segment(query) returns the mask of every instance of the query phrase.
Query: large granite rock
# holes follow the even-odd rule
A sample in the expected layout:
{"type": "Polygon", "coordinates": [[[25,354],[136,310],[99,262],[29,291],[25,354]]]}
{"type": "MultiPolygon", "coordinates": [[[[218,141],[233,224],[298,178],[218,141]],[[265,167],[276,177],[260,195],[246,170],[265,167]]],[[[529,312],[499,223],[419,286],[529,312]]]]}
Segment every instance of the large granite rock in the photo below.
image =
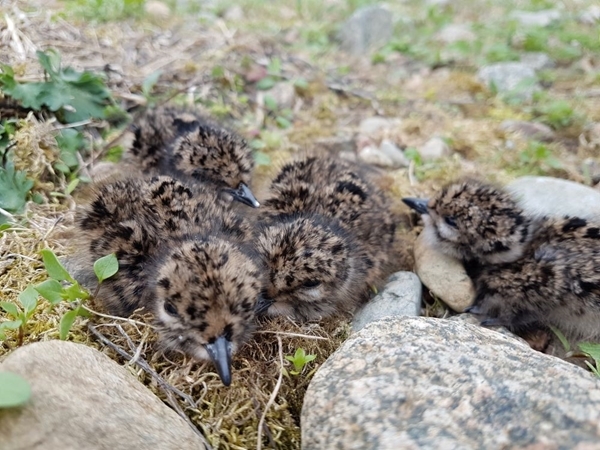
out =
{"type": "Polygon", "coordinates": [[[384,319],[370,324],[347,340],[323,365],[314,376],[306,393],[302,413],[302,448],[314,450],[345,449],[377,450],[416,449],[600,449],[600,381],[581,368],[532,350],[524,343],[488,329],[460,322],[440,319],[402,317],[384,319]]]}
{"type": "Polygon", "coordinates": [[[18,349],[10,354],[0,365],[0,371],[8,371],[20,374],[28,380],[32,388],[32,398],[23,408],[0,411],[0,449],[5,450],[120,450],[143,449],[201,450],[209,448],[187,423],[123,368],[103,354],[87,346],[63,341],[49,341],[35,343],[18,349]]]}
{"type": "Polygon", "coordinates": [[[489,87],[497,90],[499,94],[523,100],[530,100],[535,92],[541,89],[538,83],[535,70],[526,64],[519,62],[501,62],[489,65],[481,68],[478,73],[478,78],[489,87]]]}
{"type": "Polygon", "coordinates": [[[388,316],[418,316],[421,308],[422,294],[422,289],[421,282],[415,273],[402,271],[395,273],[389,277],[383,290],[379,293],[371,300],[359,311],[355,315],[352,324],[353,331],[357,331],[363,328],[369,323],[388,316]]]}

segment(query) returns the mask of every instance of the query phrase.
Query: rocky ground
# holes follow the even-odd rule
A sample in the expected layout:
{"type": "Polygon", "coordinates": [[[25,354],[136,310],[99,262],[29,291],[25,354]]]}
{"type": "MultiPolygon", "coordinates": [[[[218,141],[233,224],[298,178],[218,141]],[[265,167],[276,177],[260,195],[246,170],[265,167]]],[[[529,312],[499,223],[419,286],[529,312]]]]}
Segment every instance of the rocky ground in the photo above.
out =
{"type": "MultiPolygon", "coordinates": [[[[46,280],[39,250],[50,247],[60,256],[67,255],[73,210],[87,183],[113,170],[129,139],[124,127],[144,106],[166,102],[193,103],[239,130],[254,146],[257,165],[257,192],[282,161],[307,146],[382,168],[381,186],[395,198],[427,196],[449,180],[469,174],[508,185],[530,213],[600,216],[600,42],[598,38],[600,10],[594,2],[427,0],[382,3],[350,0],[164,2],[132,0],[80,0],[69,2],[32,0],[0,3],[0,63],[10,65],[20,83],[44,80],[36,50],[57,49],[64,67],[103,73],[115,105],[103,119],[64,122],[66,112],[32,111],[0,96],[0,151],[3,156],[9,143],[13,164],[31,180],[24,209],[6,211],[0,233],[0,289],[2,301],[19,304],[18,296],[27,286],[46,280]]],[[[53,308],[41,301],[23,332],[8,330],[0,345],[0,370],[20,373],[31,382],[33,398],[23,409],[0,410],[0,432],[12,448],[320,448],[598,448],[600,384],[578,358],[561,359],[532,350],[526,342],[506,332],[482,329],[463,311],[472,301],[473,287],[461,266],[415,241],[421,224],[397,201],[407,221],[398,231],[398,270],[381,293],[354,318],[304,325],[269,320],[235,361],[233,386],[223,389],[209,365],[153,352],[154,334],[145,317],[124,321],[94,313],[76,320],[65,342],[58,341],[61,316],[72,308],[65,301],[53,308]],[[300,348],[317,357],[295,374],[290,358],[300,348]]],[[[572,356],[557,340],[548,351],[561,357],[572,356]]],[[[0,206],[8,204],[5,178],[1,178],[0,206]]]]}

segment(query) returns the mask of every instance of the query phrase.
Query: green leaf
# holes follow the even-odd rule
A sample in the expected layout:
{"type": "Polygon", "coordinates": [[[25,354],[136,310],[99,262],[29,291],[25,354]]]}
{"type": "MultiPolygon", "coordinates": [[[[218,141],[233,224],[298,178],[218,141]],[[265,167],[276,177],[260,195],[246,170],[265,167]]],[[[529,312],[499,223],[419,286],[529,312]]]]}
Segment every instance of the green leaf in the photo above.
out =
{"type": "Polygon", "coordinates": [[[55,254],[49,249],[45,249],[41,251],[44,264],[47,271],[50,277],[55,280],[60,281],[68,281],[74,283],[75,281],[68,272],[62,265],[58,260],[55,254]]]}
{"type": "Polygon", "coordinates": [[[557,328],[556,327],[550,326],[551,331],[555,334],[563,346],[566,352],[568,352],[572,349],[569,342],[563,333],[557,328]]]}
{"type": "Polygon", "coordinates": [[[71,170],[75,169],[80,165],[77,156],[78,151],[84,147],[85,141],[83,134],[73,129],[63,129],[56,137],[57,144],[60,150],[60,160],[71,170]]]}
{"type": "Polygon", "coordinates": [[[35,288],[31,284],[18,296],[19,300],[23,306],[26,317],[30,317],[33,312],[37,306],[38,302],[38,293],[35,288]]]}
{"type": "Polygon", "coordinates": [[[600,344],[596,343],[592,343],[587,342],[583,343],[579,343],[578,345],[581,351],[587,354],[588,355],[598,363],[599,361],[600,363],[600,344]]]}
{"type": "Polygon", "coordinates": [[[89,293],[83,288],[81,286],[78,282],[76,282],[67,288],[63,288],[63,298],[70,302],[77,300],[85,300],[89,298],[89,293]]]}
{"type": "Polygon", "coordinates": [[[63,315],[60,321],[60,339],[65,341],[71,328],[78,314],[78,308],[73,310],[69,311],[63,315]]]}
{"type": "Polygon", "coordinates": [[[31,398],[31,388],[29,382],[24,378],[17,374],[10,372],[0,372],[0,408],[11,408],[23,405],[31,398]]]}
{"type": "Polygon", "coordinates": [[[63,287],[59,281],[53,279],[49,279],[35,286],[35,290],[44,298],[49,301],[53,305],[60,303],[63,299],[63,287]]]}
{"type": "Polygon", "coordinates": [[[272,96],[268,94],[264,96],[264,104],[266,108],[272,111],[276,110],[278,106],[276,101],[272,96]]]}
{"type": "Polygon", "coordinates": [[[74,178],[76,179],[71,180],[68,185],[66,189],[66,193],[69,195],[71,194],[78,185],[80,181],[80,179],[78,178],[74,178]]]}
{"type": "Polygon", "coordinates": [[[19,328],[22,324],[23,323],[21,319],[17,320],[1,322],[0,323],[0,340],[5,340],[6,336],[4,332],[2,331],[7,330],[14,330],[19,328]]]}
{"type": "Polygon", "coordinates": [[[8,162],[5,168],[0,167],[0,208],[12,212],[20,212],[25,205],[27,197],[34,184],[32,180],[28,179],[25,171],[15,171],[14,163],[8,162]]]}
{"type": "Polygon", "coordinates": [[[9,302],[0,302],[0,308],[1,308],[7,313],[11,315],[12,317],[17,318],[19,317],[19,310],[16,304],[9,302]]]}
{"type": "Polygon", "coordinates": [[[256,83],[256,88],[259,90],[266,90],[270,89],[275,86],[277,82],[275,78],[268,76],[267,76],[256,83]]]}
{"type": "Polygon", "coordinates": [[[271,159],[269,155],[263,152],[259,151],[255,151],[254,154],[254,159],[256,164],[260,166],[261,165],[270,165],[271,163],[271,159]]]}
{"type": "Polygon", "coordinates": [[[279,116],[276,118],[276,122],[281,128],[286,129],[291,127],[292,125],[291,121],[281,116],[279,116]]]}
{"type": "Polygon", "coordinates": [[[97,276],[99,283],[111,277],[117,273],[119,266],[117,258],[115,254],[113,253],[98,259],[94,264],[94,272],[97,276]]]}
{"type": "Polygon", "coordinates": [[[158,70],[149,75],[143,80],[142,87],[142,92],[145,97],[147,97],[150,95],[153,88],[155,86],[159,79],[162,73],[162,71],[158,70]]]}

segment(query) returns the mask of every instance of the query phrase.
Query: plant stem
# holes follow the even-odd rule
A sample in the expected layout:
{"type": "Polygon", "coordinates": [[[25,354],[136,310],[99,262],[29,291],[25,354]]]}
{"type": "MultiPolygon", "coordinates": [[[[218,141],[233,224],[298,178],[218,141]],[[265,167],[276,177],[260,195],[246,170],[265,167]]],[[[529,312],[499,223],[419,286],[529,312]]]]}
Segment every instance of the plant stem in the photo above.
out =
{"type": "Polygon", "coordinates": [[[18,347],[22,346],[24,338],[24,325],[21,325],[19,328],[17,346],[18,344],[18,347]]]}

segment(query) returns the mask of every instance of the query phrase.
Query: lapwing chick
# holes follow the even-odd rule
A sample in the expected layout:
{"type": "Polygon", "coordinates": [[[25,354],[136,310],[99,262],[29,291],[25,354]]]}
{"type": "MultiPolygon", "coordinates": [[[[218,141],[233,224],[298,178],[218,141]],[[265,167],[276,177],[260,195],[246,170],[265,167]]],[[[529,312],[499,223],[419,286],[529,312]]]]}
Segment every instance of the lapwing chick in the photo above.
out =
{"type": "Polygon", "coordinates": [[[373,285],[381,283],[389,272],[391,248],[398,223],[398,219],[392,211],[390,201],[384,193],[376,186],[366,168],[344,161],[325,156],[306,155],[283,166],[271,183],[268,194],[263,204],[264,214],[274,220],[281,215],[301,213],[312,213],[335,219],[353,236],[358,245],[362,247],[369,262],[367,282],[373,285]]]}
{"type": "Polygon", "coordinates": [[[334,219],[314,214],[297,214],[280,217],[277,221],[260,225],[254,242],[257,250],[267,268],[267,275],[263,291],[257,307],[257,313],[262,314],[287,316],[300,321],[315,320],[338,314],[353,312],[356,307],[369,299],[367,279],[368,258],[353,236],[334,219]]]}
{"type": "Polygon", "coordinates": [[[524,333],[553,326],[574,339],[600,338],[600,222],[594,223],[578,217],[567,217],[560,219],[531,219],[505,191],[473,179],[449,184],[430,200],[404,199],[405,203],[423,215],[426,236],[429,243],[447,254],[461,259],[474,279],[476,294],[474,305],[469,311],[482,317],[482,325],[491,326],[502,325],[517,333],[524,333]]]}
{"type": "Polygon", "coordinates": [[[131,150],[134,162],[145,171],[152,171],[158,174],[168,175],[184,180],[188,177],[196,181],[212,185],[225,199],[237,201],[252,207],[260,206],[249,186],[254,165],[252,151],[243,138],[190,108],[168,106],[149,111],[133,126],[135,137],[131,150]]]}
{"type": "Polygon", "coordinates": [[[160,332],[159,342],[167,349],[178,349],[198,359],[212,359],[225,386],[231,383],[231,357],[234,351],[247,340],[252,331],[257,300],[262,290],[262,271],[259,257],[243,242],[250,230],[249,225],[232,211],[219,207],[218,202],[210,198],[210,190],[201,195],[169,177],[161,176],[149,180],[131,179],[113,181],[98,187],[90,203],[78,211],[77,231],[80,244],[75,260],[79,262],[76,276],[86,285],[91,285],[94,278],[92,267],[97,258],[115,252],[119,262],[119,272],[102,283],[98,299],[111,314],[127,317],[139,309],[153,313],[160,332]]]}

